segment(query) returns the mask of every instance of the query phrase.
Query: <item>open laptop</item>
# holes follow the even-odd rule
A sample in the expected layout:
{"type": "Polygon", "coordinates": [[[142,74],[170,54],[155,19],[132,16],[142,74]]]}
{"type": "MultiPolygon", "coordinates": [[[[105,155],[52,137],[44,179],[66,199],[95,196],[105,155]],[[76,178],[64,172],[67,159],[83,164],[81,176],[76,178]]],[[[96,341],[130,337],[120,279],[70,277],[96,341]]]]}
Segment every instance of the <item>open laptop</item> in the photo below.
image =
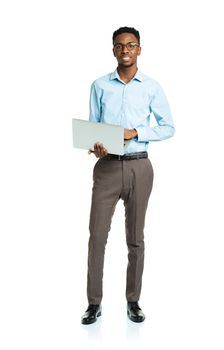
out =
{"type": "Polygon", "coordinates": [[[86,120],[76,119],[72,119],[73,139],[73,145],[75,148],[88,149],[94,150],[94,144],[98,142],[103,144],[106,149],[107,149],[108,153],[120,155],[124,154],[125,147],[124,138],[124,128],[120,126],[102,123],[92,122],[86,120]]]}

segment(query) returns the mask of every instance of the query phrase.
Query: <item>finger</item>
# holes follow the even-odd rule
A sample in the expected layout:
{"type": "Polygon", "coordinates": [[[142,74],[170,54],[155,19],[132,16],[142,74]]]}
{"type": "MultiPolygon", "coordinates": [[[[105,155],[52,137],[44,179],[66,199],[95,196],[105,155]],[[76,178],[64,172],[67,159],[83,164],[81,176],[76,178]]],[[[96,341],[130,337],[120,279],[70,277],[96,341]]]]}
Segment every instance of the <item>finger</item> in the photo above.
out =
{"type": "Polygon", "coordinates": [[[96,151],[97,156],[99,156],[100,152],[100,149],[98,145],[97,144],[96,151]]]}
{"type": "Polygon", "coordinates": [[[101,149],[99,143],[97,143],[96,149],[97,157],[100,157],[101,151],[101,149]]]}
{"type": "Polygon", "coordinates": [[[105,149],[102,143],[101,142],[100,147],[101,152],[104,152],[104,148],[105,149]]]}

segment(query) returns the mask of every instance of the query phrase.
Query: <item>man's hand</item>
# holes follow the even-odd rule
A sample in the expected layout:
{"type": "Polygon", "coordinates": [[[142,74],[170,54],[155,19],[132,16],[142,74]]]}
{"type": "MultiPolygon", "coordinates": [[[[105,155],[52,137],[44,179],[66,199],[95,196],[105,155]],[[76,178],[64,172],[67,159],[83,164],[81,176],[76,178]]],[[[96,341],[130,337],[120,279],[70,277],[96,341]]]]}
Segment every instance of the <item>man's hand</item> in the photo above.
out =
{"type": "Polygon", "coordinates": [[[124,140],[129,140],[137,136],[138,134],[136,130],[134,129],[124,129],[124,140]]]}
{"type": "Polygon", "coordinates": [[[97,158],[101,158],[107,155],[108,153],[104,146],[102,145],[104,144],[99,143],[95,143],[94,146],[94,151],[91,150],[91,148],[88,152],[88,154],[94,153],[97,158]]]}

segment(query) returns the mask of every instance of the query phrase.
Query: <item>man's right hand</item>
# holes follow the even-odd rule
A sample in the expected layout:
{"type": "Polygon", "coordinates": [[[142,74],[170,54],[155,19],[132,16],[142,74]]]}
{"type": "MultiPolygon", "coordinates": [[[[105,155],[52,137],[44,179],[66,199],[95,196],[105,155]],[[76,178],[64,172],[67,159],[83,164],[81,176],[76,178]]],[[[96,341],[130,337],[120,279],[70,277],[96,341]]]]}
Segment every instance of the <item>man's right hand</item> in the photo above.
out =
{"type": "Polygon", "coordinates": [[[94,146],[94,151],[91,150],[91,148],[88,152],[88,154],[94,153],[97,158],[101,158],[107,155],[108,153],[104,146],[102,145],[104,144],[99,143],[95,143],[94,146]]]}

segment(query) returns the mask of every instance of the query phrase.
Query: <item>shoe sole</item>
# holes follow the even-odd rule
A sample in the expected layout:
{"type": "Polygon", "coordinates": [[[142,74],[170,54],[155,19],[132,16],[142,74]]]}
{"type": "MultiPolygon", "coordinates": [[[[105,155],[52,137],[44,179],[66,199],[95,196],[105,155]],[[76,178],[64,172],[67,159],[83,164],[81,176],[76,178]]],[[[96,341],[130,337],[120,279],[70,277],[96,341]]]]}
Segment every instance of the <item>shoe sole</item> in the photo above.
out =
{"type": "Polygon", "coordinates": [[[100,311],[96,316],[96,318],[89,322],[83,321],[83,319],[81,323],[84,325],[87,325],[95,323],[97,320],[97,318],[101,316],[102,312],[100,311]]]}

